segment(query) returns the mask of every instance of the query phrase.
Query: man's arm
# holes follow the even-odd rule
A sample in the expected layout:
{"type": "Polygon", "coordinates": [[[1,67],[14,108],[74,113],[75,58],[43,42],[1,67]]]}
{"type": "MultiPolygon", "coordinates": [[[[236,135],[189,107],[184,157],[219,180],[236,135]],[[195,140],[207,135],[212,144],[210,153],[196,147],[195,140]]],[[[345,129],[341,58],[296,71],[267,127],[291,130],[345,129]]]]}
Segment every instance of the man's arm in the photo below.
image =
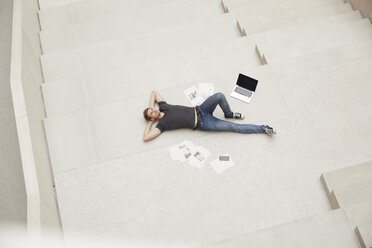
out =
{"type": "Polygon", "coordinates": [[[154,121],[148,121],[144,132],[143,139],[146,142],[151,140],[157,137],[161,134],[161,131],[157,128],[151,129],[153,122],[154,121]]]}
{"type": "Polygon", "coordinates": [[[154,108],[155,103],[157,103],[161,101],[165,101],[163,97],[156,91],[152,91],[150,98],[150,108],[154,108]]]}

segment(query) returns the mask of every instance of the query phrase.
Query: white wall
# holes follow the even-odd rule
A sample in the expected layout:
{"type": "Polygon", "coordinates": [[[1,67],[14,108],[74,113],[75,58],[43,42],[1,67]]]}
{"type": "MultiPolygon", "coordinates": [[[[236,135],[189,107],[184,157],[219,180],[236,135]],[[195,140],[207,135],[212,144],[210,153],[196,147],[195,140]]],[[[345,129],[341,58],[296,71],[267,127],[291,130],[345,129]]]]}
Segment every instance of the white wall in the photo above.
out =
{"type": "Polygon", "coordinates": [[[41,234],[51,229],[61,233],[61,228],[57,204],[53,186],[53,180],[46,141],[42,121],[45,117],[40,85],[44,82],[43,81],[40,63],[40,56],[41,54],[38,34],[39,30],[39,25],[37,13],[38,9],[38,5],[37,0],[14,0],[13,19],[13,28],[12,51],[11,85],[18,132],[19,142],[27,196],[27,219],[28,229],[37,232],[41,230],[41,234]]]}

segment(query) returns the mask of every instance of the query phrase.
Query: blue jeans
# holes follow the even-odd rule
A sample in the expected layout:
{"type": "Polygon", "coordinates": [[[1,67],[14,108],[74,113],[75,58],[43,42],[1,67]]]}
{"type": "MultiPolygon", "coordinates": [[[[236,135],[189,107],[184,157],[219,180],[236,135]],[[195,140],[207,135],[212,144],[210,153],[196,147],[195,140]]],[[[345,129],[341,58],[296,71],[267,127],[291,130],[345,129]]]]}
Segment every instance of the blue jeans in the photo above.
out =
{"type": "Polygon", "coordinates": [[[233,118],[233,114],[227,101],[223,93],[217,93],[207,98],[199,107],[200,116],[199,119],[199,130],[208,131],[229,131],[243,133],[264,133],[264,129],[268,126],[264,125],[242,124],[238,124],[231,122],[219,119],[212,115],[218,104],[220,106],[224,113],[225,118],[233,118]]]}

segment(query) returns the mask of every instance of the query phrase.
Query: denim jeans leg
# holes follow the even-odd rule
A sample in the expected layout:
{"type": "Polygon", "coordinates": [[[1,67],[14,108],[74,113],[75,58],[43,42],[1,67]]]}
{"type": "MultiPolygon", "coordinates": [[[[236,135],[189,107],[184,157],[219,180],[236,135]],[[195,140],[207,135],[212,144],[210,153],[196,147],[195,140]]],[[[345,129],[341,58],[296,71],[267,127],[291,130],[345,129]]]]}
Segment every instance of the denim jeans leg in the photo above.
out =
{"type": "Polygon", "coordinates": [[[228,131],[242,133],[263,133],[266,131],[264,131],[267,126],[265,125],[243,124],[238,124],[231,122],[223,120],[221,120],[211,115],[205,115],[203,116],[202,117],[202,122],[201,120],[200,130],[209,131],[228,131]]]}
{"type": "Polygon", "coordinates": [[[221,108],[224,113],[226,119],[227,118],[231,118],[233,117],[233,113],[231,110],[226,98],[223,93],[215,93],[215,94],[207,98],[199,107],[200,108],[205,112],[210,114],[214,114],[213,113],[217,105],[220,105],[221,108]]]}

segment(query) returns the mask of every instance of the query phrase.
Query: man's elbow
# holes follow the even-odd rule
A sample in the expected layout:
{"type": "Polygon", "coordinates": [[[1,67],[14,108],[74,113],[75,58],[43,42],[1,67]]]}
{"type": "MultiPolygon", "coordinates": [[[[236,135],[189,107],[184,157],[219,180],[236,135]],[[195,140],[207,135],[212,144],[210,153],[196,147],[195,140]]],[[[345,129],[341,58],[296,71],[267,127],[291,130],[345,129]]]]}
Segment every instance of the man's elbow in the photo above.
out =
{"type": "Polygon", "coordinates": [[[148,142],[150,139],[148,137],[144,136],[143,139],[144,142],[148,142]]]}

